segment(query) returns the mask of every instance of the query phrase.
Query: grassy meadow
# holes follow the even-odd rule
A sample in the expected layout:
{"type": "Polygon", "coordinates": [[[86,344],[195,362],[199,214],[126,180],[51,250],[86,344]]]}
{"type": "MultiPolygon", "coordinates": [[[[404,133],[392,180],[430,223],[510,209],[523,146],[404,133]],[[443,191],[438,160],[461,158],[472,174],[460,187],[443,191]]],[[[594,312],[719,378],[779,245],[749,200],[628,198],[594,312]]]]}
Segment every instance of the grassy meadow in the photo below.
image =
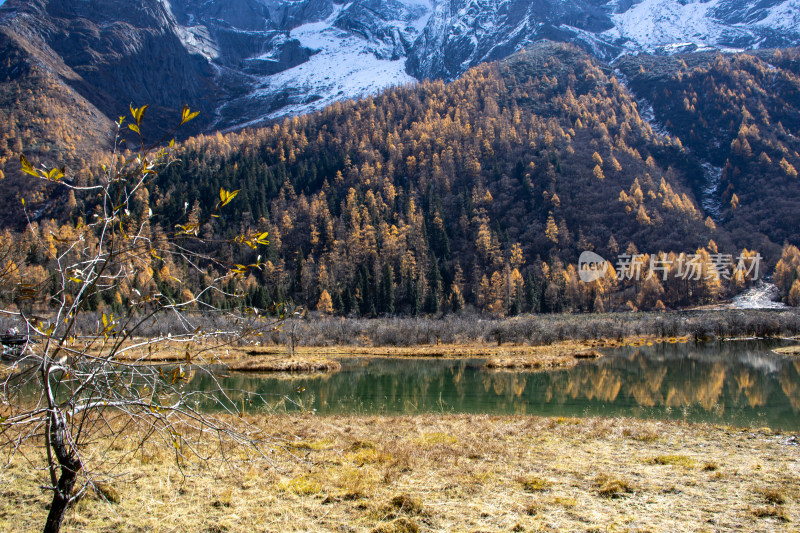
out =
{"type": "MultiPolygon", "coordinates": [[[[136,452],[118,470],[119,475],[82,499],[69,513],[63,531],[99,532],[108,531],[309,531],[388,532],[435,531],[495,532],[567,531],[795,531],[800,517],[800,460],[796,435],[761,429],[739,429],[669,422],[622,419],[576,419],[505,416],[321,417],[300,415],[269,417],[254,421],[277,442],[270,455],[241,463],[234,469],[204,468],[189,459],[179,466],[166,448],[136,452]]],[[[0,469],[0,531],[38,531],[43,525],[48,498],[38,487],[45,483],[45,472],[33,472],[25,461],[39,452],[22,449],[8,468],[0,469]]],[[[121,442],[117,448],[120,455],[130,452],[134,444],[121,442]]]]}

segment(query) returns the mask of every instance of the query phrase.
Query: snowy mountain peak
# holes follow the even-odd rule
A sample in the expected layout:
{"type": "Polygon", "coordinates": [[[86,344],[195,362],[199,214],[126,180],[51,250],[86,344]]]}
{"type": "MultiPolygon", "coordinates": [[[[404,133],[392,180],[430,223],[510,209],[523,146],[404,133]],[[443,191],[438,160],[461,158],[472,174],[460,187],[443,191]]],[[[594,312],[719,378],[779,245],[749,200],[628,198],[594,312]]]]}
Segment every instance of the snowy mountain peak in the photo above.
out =
{"type": "Polygon", "coordinates": [[[800,1],[794,0],[749,3],[733,0],[684,1],[680,0],[644,0],[623,11],[611,16],[615,26],[600,38],[621,39],[623,48],[632,51],[655,51],[660,48],[668,50],[676,44],[691,43],[702,47],[733,48],[739,49],[790,45],[798,42],[800,27],[800,1]]]}
{"type": "MultiPolygon", "coordinates": [[[[668,54],[712,48],[731,49],[790,46],[800,44],[800,0],[234,0],[30,0],[10,0],[0,9],[10,30],[39,36],[68,66],[90,79],[120,78],[111,92],[129,86],[119,77],[136,63],[130,59],[138,53],[146,64],[168,53],[183,73],[181,93],[170,100],[170,90],[148,81],[143,98],[170,108],[178,98],[203,102],[213,117],[206,125],[213,129],[226,129],[316,110],[336,100],[374,93],[386,87],[425,78],[453,79],[478,63],[504,58],[537,41],[574,42],[604,60],[642,51],[668,54]]],[[[119,94],[126,103],[135,95],[119,94]]],[[[114,99],[104,99],[110,107],[114,99]]]]}

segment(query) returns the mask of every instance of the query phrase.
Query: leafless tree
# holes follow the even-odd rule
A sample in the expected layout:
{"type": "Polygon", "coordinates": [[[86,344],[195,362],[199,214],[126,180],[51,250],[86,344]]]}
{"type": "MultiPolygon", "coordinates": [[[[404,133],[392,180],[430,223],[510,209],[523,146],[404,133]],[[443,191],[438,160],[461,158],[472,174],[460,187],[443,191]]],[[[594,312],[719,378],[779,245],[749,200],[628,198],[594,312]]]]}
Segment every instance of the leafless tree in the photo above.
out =
{"type": "MultiPolygon", "coordinates": [[[[7,305],[0,313],[15,324],[25,342],[10,368],[0,374],[0,445],[10,460],[31,444],[44,447],[44,464],[30,460],[32,467],[46,470],[53,498],[43,531],[58,532],[69,505],[112,476],[125,457],[118,453],[120,441],[133,442],[133,453],[147,443],[167,445],[179,463],[188,459],[233,461],[224,451],[233,443],[258,455],[266,442],[259,431],[242,420],[236,393],[224,389],[211,369],[221,348],[260,335],[276,325],[255,310],[225,311],[210,306],[208,295],[230,285],[229,280],[261,265],[230,265],[214,256],[215,243],[199,237],[201,226],[211,221],[238,193],[220,189],[220,199],[205,219],[197,216],[155,238],[149,228],[152,212],[134,216],[132,206],[158,173],[175,161],[174,141],[166,143],[172,132],[158,143],[146,147],[139,130],[147,107],[131,108],[132,121],[119,120],[114,152],[98,180],[81,186],[67,179],[63,168],[34,167],[21,156],[22,171],[96,200],[97,210],[64,242],[49,248],[48,263],[52,265],[52,277],[36,286],[24,278],[17,281],[15,290],[34,299],[38,294],[44,302],[41,306],[7,305]],[[205,282],[176,298],[161,293],[153,281],[152,261],[167,258],[205,282]],[[92,313],[90,302],[106,294],[116,295],[121,287],[126,287],[121,317],[107,312],[92,313]],[[147,337],[138,334],[147,324],[169,317],[176,327],[165,336],[147,337]],[[132,154],[119,149],[124,126],[138,135],[140,148],[132,154]],[[213,391],[194,391],[187,383],[200,372],[215,386],[213,391]],[[172,352],[172,362],[158,362],[167,345],[172,352]],[[87,331],[87,317],[97,317],[93,331],[87,331]],[[226,320],[207,320],[208,315],[223,316],[226,320]],[[209,281],[208,272],[221,272],[209,281]],[[180,350],[180,361],[175,361],[175,350],[180,350]]],[[[256,249],[266,243],[266,232],[238,236],[233,243],[256,249]]],[[[13,279],[13,270],[0,270],[0,284],[13,279]]],[[[197,115],[184,107],[180,125],[197,115]]]]}

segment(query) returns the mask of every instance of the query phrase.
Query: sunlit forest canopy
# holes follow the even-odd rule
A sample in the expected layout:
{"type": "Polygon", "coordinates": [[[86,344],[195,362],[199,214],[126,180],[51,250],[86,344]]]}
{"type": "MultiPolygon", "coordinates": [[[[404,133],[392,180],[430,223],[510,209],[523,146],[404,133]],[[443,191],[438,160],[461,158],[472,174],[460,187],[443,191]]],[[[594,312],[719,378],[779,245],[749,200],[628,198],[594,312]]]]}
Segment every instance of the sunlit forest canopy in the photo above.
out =
{"type": "MultiPolygon", "coordinates": [[[[253,231],[269,231],[269,247],[250,254],[234,247],[222,251],[232,265],[264,262],[264,267],[232,281],[229,289],[244,291],[246,304],[262,308],[286,300],[327,313],[371,315],[457,311],[467,306],[495,313],[656,309],[707,303],[739,291],[756,280],[753,272],[719,280],[707,275],[719,253],[748,260],[762,254],[762,276],[779,260],[783,243],[797,241],[790,191],[797,188],[796,114],[792,94],[797,88],[795,51],[774,52],[774,57],[697,55],[691,67],[683,60],[645,56],[624,61],[616,72],[573,46],[544,42],[505,61],[477,66],[452,83],[432,81],[391,89],[377,96],[337,103],[318,113],[294,117],[264,128],[196,136],[182,143],[179,161],[157,177],[130,214],[134,218],[147,216],[154,235],[191,220],[202,220],[213,206],[220,188],[241,191],[224,216],[201,227],[204,237],[221,238],[253,231]],[[641,278],[618,280],[613,274],[591,283],[580,282],[576,270],[578,255],[587,249],[601,254],[615,268],[619,255],[638,256],[641,278]],[[711,165],[722,165],[717,205],[708,204],[706,153],[700,148],[709,131],[721,137],[711,165]],[[636,98],[665,76],[672,80],[652,95],[657,119],[647,117],[636,98]],[[700,261],[703,279],[681,279],[678,265],[690,254],[700,261]],[[767,95],[768,74],[785,89],[767,95]],[[673,267],[649,276],[654,259],[673,267]],[[658,122],[666,105],[675,107],[672,121],[658,122]],[[698,97],[698,87],[706,87],[707,97],[698,97]]],[[[176,293],[192,288],[171,286],[169,273],[182,265],[155,258],[140,283],[152,290],[176,293]]],[[[93,201],[69,197],[48,211],[56,220],[39,222],[38,228],[75,224],[93,201]]],[[[789,257],[782,287],[787,298],[798,276],[789,257]]],[[[125,302],[123,293],[106,303],[125,302]]]]}

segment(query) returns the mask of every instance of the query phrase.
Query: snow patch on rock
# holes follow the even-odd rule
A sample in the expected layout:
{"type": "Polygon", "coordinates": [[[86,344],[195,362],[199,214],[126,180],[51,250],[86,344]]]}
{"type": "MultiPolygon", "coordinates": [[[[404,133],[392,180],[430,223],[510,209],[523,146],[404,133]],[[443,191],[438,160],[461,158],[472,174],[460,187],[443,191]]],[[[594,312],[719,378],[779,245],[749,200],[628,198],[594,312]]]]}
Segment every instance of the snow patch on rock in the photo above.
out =
{"type": "Polygon", "coordinates": [[[767,15],[755,24],[775,30],[782,30],[796,32],[800,29],[800,1],[796,0],[786,0],[786,1],[768,10],[767,15]]]}
{"type": "Polygon", "coordinates": [[[388,60],[377,57],[375,43],[334,27],[334,21],[350,4],[338,6],[330,17],[324,21],[305,24],[291,31],[289,37],[298,41],[304,47],[315,51],[309,60],[297,66],[263,78],[253,96],[258,97],[289,89],[303,98],[267,115],[265,119],[272,119],[287,115],[306,113],[318,110],[338,100],[354,98],[376,93],[388,87],[412,83],[417,81],[405,72],[405,59],[388,60]]]}
{"type": "Polygon", "coordinates": [[[644,0],[622,13],[615,13],[611,17],[615,25],[609,36],[619,36],[630,41],[628,47],[653,52],[660,47],[678,45],[685,46],[688,42],[703,47],[714,46],[720,42],[729,41],[734,36],[753,38],[753,34],[749,29],[724,23],[715,18],[714,13],[720,6],[723,0],[711,0],[704,2],[697,0],[680,1],[676,0],[644,0]]]}
{"type": "Polygon", "coordinates": [[[721,181],[722,167],[715,167],[707,162],[701,165],[704,170],[706,180],[703,188],[702,205],[705,211],[714,221],[719,222],[721,218],[721,214],[722,208],[719,189],[721,181]]]}
{"type": "Polygon", "coordinates": [[[731,307],[738,309],[784,309],[788,307],[779,300],[779,291],[777,286],[771,283],[760,281],[757,285],[746,290],[731,300],[731,307]]]}

